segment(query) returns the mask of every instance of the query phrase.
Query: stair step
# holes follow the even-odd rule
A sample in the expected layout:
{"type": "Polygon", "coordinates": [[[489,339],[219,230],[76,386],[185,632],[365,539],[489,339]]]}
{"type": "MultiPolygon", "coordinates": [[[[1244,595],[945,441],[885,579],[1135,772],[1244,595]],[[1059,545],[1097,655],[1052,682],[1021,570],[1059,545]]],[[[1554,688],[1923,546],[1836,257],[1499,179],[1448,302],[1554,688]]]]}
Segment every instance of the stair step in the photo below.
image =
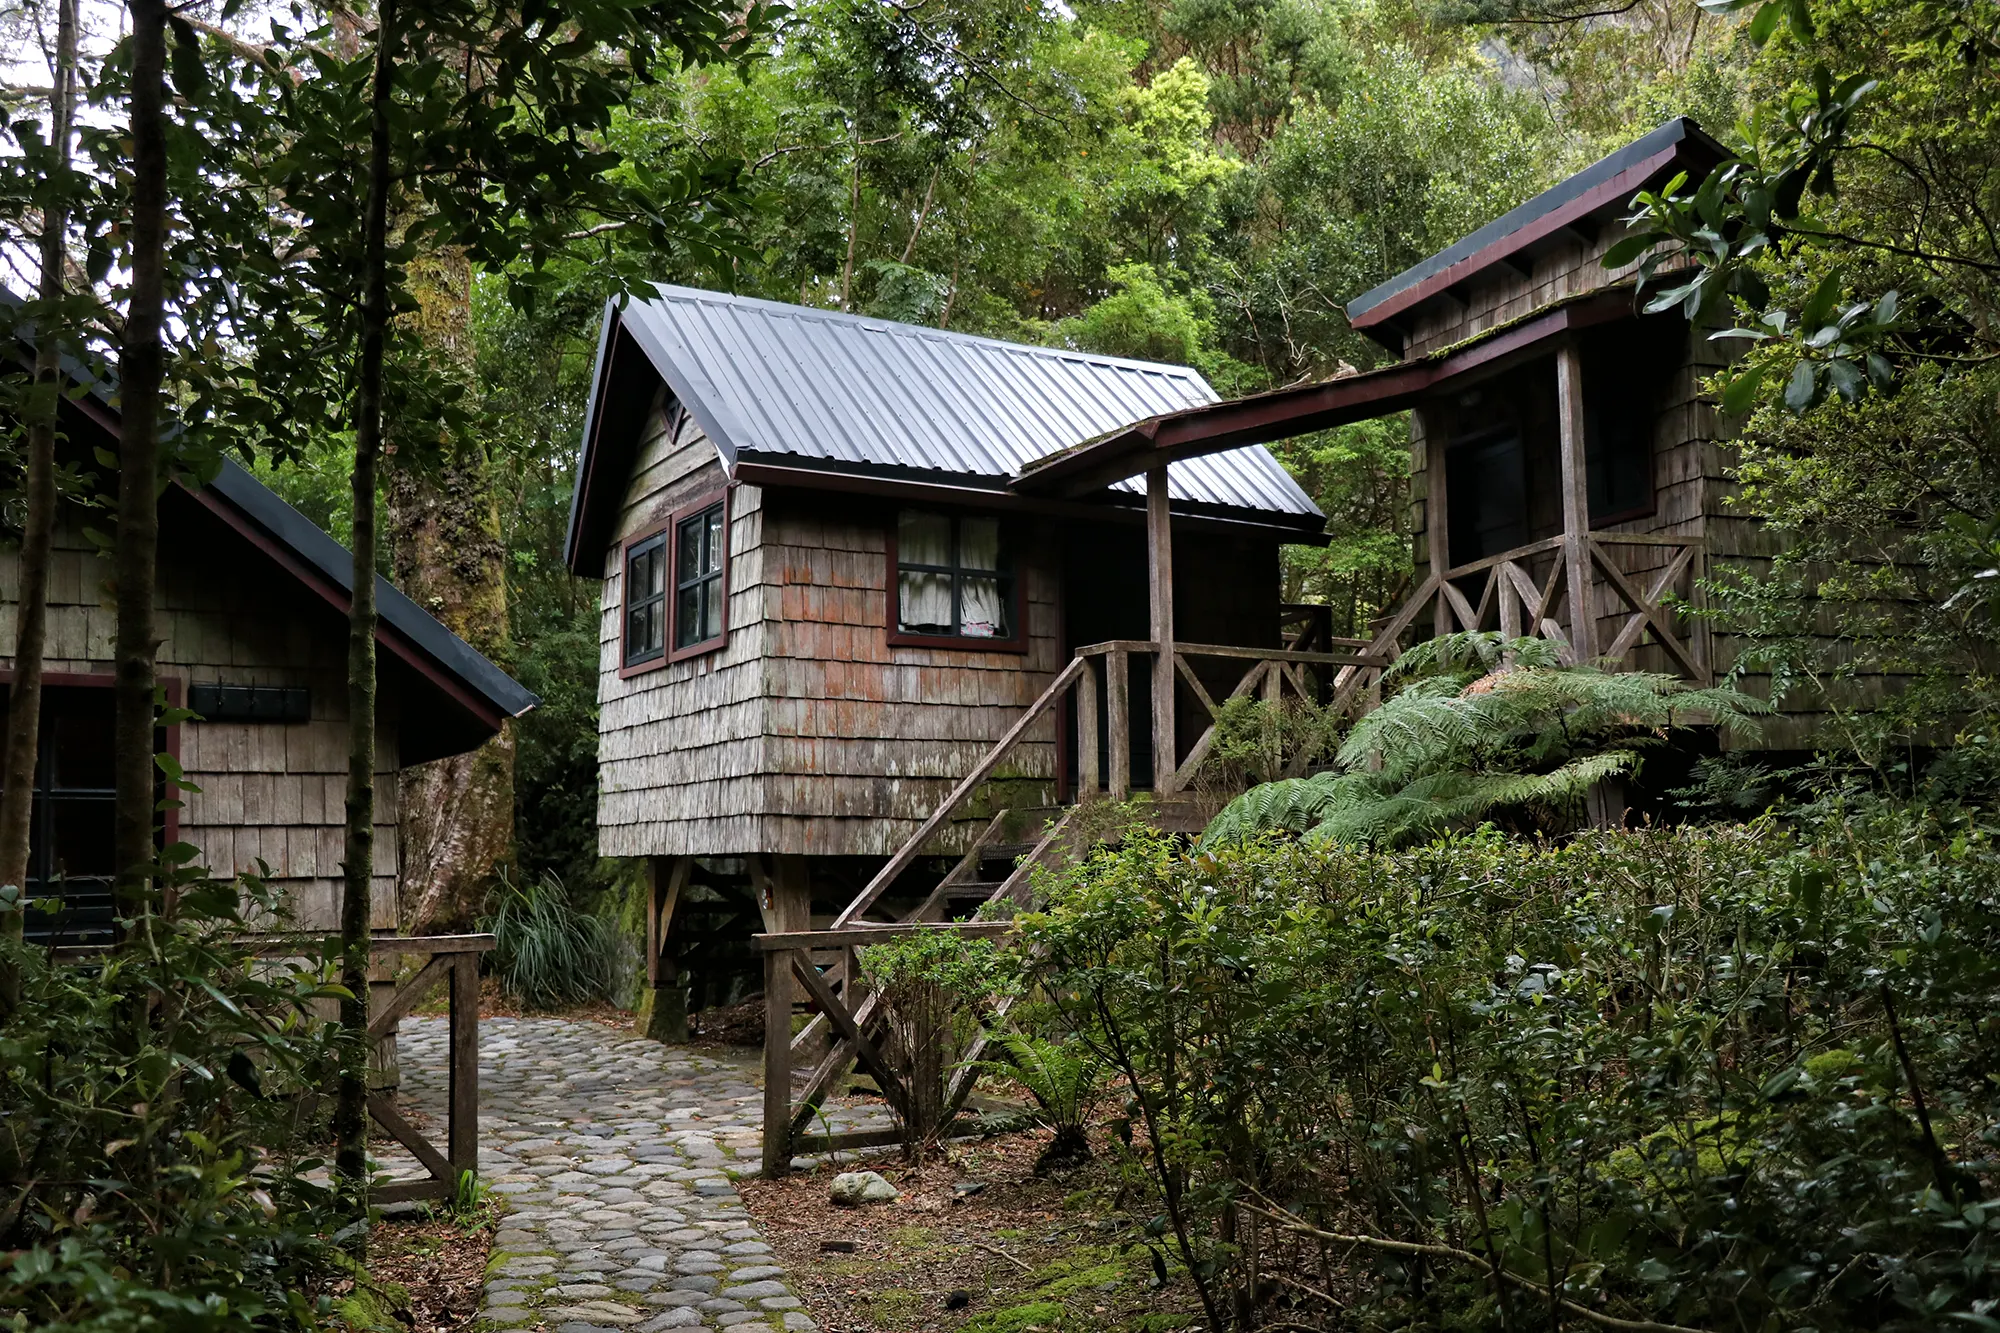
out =
{"type": "Polygon", "coordinates": [[[989,898],[1001,885],[1004,881],[977,881],[967,880],[955,882],[941,886],[945,896],[951,898],[989,898]]]}
{"type": "Polygon", "coordinates": [[[1016,860],[1034,850],[1036,843],[1009,843],[1005,844],[993,844],[981,849],[981,861],[1016,860]]]}

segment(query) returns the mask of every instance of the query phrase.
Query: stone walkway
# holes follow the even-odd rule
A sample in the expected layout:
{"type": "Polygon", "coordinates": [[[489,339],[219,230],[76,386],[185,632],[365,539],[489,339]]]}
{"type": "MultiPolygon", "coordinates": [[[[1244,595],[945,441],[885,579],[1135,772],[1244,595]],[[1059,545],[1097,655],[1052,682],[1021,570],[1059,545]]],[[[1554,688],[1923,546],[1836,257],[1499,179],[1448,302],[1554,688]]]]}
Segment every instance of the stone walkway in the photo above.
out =
{"type": "MultiPolygon", "coordinates": [[[[480,1175],[506,1203],[482,1308],[481,1327],[511,1333],[648,1333],[681,1327],[814,1330],[730,1182],[758,1168],[762,1098],[751,1066],[650,1042],[596,1023],[570,1020],[493,1018],[481,1021],[480,1175]]],[[[443,1124],[446,1027],[443,1018],[409,1018],[400,1027],[401,1098],[443,1124]]]]}

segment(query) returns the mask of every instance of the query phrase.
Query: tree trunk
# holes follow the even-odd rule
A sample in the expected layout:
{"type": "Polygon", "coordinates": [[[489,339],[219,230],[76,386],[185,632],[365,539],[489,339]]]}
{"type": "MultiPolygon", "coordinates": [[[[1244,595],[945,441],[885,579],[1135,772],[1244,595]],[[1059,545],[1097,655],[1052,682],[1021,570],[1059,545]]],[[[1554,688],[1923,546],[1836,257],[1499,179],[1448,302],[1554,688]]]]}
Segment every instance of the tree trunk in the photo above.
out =
{"type": "MultiPolygon", "coordinates": [[[[156,805],[154,767],[156,633],[154,615],[158,533],[159,419],[164,371],[163,320],[167,174],[164,85],[167,8],[164,0],[131,0],[132,74],[130,127],[132,146],[130,288],[120,355],[121,430],[114,566],[116,596],[113,846],[119,916],[142,924],[151,910],[156,805]]],[[[128,939],[144,936],[142,925],[128,930],[128,939]]]]}
{"type": "MultiPolygon", "coordinates": [[[[393,76],[396,11],[394,0],[382,0],[378,13],[362,242],[359,363],[354,402],[355,452],[352,480],[352,577],[348,654],[349,757],[341,919],[342,985],[347,993],[339,1008],[344,1035],[335,1112],[336,1174],[349,1205],[365,1216],[366,1174],[369,959],[372,895],[376,691],[375,505],[377,461],[382,440],[384,363],[389,317],[387,258],[388,195],[392,186],[388,113],[393,76]]],[[[365,1250],[364,1232],[357,1231],[356,1250],[365,1250]]]]}
{"type": "MultiPolygon", "coordinates": [[[[76,51],[76,0],[58,0],[56,48],[50,104],[50,145],[58,170],[50,175],[41,217],[39,303],[43,312],[36,333],[37,352],[27,428],[24,489],[25,517],[20,559],[20,598],[16,610],[14,674],[9,696],[7,744],[0,758],[0,882],[26,893],[34,779],[38,752],[49,567],[57,500],[54,454],[60,396],[60,360],[64,345],[58,309],[65,291],[68,165],[76,51]]],[[[11,1014],[19,1001],[18,977],[7,968],[0,971],[0,1018],[11,1014]]],[[[25,922],[21,911],[0,914],[0,927],[18,939],[25,922]]]]}
{"type": "MultiPolygon", "coordinates": [[[[505,661],[509,639],[508,603],[498,501],[489,467],[477,449],[447,441],[397,439],[386,479],[394,565],[398,586],[445,625],[490,659],[505,661]]],[[[400,778],[399,817],[402,928],[412,934],[462,930],[473,924],[495,873],[511,856],[514,833],[514,732],[510,724],[477,750],[408,769],[400,778]]],[[[461,250],[435,252],[410,265],[418,309],[408,319],[432,364],[450,363],[468,385],[474,378],[470,331],[471,267],[461,250]]]]}

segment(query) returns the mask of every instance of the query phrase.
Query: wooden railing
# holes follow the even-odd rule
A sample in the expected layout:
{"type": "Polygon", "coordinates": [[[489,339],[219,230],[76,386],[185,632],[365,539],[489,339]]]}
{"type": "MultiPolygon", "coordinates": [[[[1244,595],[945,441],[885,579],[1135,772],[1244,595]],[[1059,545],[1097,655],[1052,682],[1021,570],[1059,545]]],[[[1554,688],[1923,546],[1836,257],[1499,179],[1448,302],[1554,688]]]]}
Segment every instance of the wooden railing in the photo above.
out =
{"type": "MultiPolygon", "coordinates": [[[[399,1022],[441,981],[449,984],[447,1144],[442,1152],[384,1094],[370,1093],[367,1102],[371,1118],[413,1154],[429,1175],[423,1179],[395,1180],[370,1192],[374,1203],[452,1198],[462,1175],[476,1172],[478,1156],[478,1064],[479,956],[495,947],[496,937],[489,933],[442,936],[376,936],[370,939],[370,956],[419,955],[426,959],[418,971],[371,1014],[368,1036],[371,1049],[390,1037],[399,1022]]],[[[273,934],[238,938],[251,954],[266,958],[324,957],[338,944],[317,935],[273,934]]],[[[61,946],[52,951],[57,961],[85,963],[116,951],[116,944],[61,946]]]]}
{"type": "MultiPolygon", "coordinates": [[[[758,935],[755,942],[763,954],[765,1007],[762,1170],[766,1176],[783,1176],[794,1153],[816,1153],[880,1146],[899,1141],[899,1131],[872,1129],[813,1135],[804,1133],[834,1081],[858,1061],[900,1116],[909,1105],[901,1074],[884,1057],[873,1036],[882,1015],[880,994],[866,986],[855,955],[859,947],[917,933],[947,931],[969,936],[997,937],[1014,929],[1010,922],[907,923],[758,935]],[[819,1011],[812,1023],[826,1023],[834,1036],[829,1048],[812,1066],[802,1086],[794,1087],[795,1059],[804,1034],[791,1033],[793,981],[819,1011]],[[823,970],[815,955],[837,954],[834,965],[823,970]]],[[[983,1032],[953,1073],[947,1092],[944,1120],[948,1123],[960,1112],[978,1077],[974,1066],[987,1042],[983,1032]]],[[[998,1024],[1007,1012],[1004,1004],[987,1020],[998,1024]]]]}
{"type": "MultiPolygon", "coordinates": [[[[1367,652],[1390,663],[1403,651],[1403,637],[1429,610],[1433,636],[1473,630],[1497,630],[1507,638],[1541,637],[1558,643],[1564,661],[1573,661],[1574,599],[1571,595],[1565,537],[1555,536],[1428,576],[1377,633],[1367,652]]],[[[1705,555],[1699,538],[1602,531],[1584,538],[1593,589],[1608,589],[1617,604],[1609,616],[1618,623],[1595,660],[1618,666],[1649,636],[1684,676],[1703,685],[1710,677],[1700,621],[1684,631],[1666,597],[1680,589],[1683,603],[1699,607],[1705,555]],[[1664,563],[1646,573],[1630,573],[1615,555],[1620,548],[1665,554],[1664,563]]],[[[1336,682],[1335,705],[1351,708],[1379,679],[1380,667],[1343,670],[1336,682]]],[[[1593,594],[1594,625],[1607,618],[1593,594]]]]}

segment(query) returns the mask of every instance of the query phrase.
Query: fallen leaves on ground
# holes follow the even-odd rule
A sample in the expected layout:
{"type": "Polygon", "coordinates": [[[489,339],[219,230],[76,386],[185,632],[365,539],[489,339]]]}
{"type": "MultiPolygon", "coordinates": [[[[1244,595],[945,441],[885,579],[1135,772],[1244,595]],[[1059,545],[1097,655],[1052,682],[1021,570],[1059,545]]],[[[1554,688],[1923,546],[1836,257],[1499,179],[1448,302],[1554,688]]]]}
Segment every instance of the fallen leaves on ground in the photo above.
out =
{"type": "Polygon", "coordinates": [[[787,1279],[825,1333],[914,1333],[964,1329],[968,1333],[1104,1333],[1142,1325],[1154,1333],[1195,1325],[1191,1292],[1179,1280],[1161,1288],[1151,1281],[1152,1255],[1138,1230],[1119,1211],[1115,1169],[1103,1158],[1064,1176],[1036,1177],[1031,1168],[1050,1136],[1038,1130],[954,1143],[948,1159],[933,1158],[920,1169],[904,1166],[892,1155],[849,1160],[777,1181],[741,1181],[745,1201],[789,1275],[787,1279]],[[897,1203],[851,1208],[832,1205],[827,1194],[832,1175],[846,1169],[879,1171],[903,1192],[897,1203]]]}

